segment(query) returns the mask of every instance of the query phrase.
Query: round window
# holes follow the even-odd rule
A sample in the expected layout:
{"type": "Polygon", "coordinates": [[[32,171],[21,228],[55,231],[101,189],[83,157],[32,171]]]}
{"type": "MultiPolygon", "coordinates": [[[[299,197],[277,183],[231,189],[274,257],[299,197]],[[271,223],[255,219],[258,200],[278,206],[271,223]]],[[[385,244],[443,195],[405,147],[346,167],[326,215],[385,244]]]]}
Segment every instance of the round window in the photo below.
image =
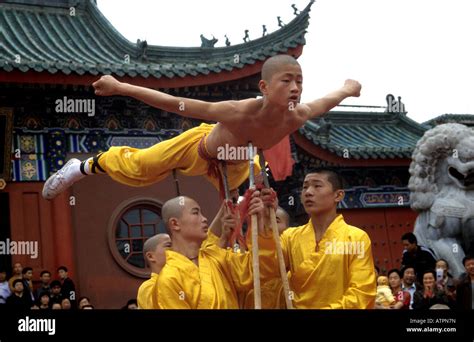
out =
{"type": "Polygon", "coordinates": [[[152,199],[134,199],[120,205],[112,216],[109,225],[109,247],[115,259],[121,267],[133,275],[145,278],[149,277],[150,271],[146,264],[143,254],[143,246],[145,241],[150,237],[160,233],[167,233],[161,217],[161,208],[162,204],[152,199]]]}

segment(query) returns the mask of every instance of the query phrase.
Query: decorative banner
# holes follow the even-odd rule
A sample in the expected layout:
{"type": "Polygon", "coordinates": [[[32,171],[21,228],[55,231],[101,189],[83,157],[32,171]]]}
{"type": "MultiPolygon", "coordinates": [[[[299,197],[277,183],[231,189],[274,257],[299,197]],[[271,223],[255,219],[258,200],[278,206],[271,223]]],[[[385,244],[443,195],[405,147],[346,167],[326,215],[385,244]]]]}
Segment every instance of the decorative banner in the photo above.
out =
{"type": "Polygon", "coordinates": [[[157,137],[146,137],[124,136],[115,136],[110,138],[107,142],[109,146],[127,146],[142,149],[150,147],[160,142],[160,139],[157,137]]]}
{"type": "Polygon", "coordinates": [[[396,192],[394,193],[380,192],[382,193],[366,193],[361,196],[361,201],[366,207],[389,206],[404,206],[409,203],[409,193],[396,192]]]}
{"type": "Polygon", "coordinates": [[[163,129],[158,132],[150,132],[142,130],[126,130],[115,132],[105,129],[87,129],[81,131],[57,128],[34,131],[26,129],[16,128],[14,132],[12,148],[12,153],[15,158],[12,164],[13,172],[12,181],[45,181],[53,173],[60,169],[66,162],[70,153],[79,154],[83,153],[89,156],[107,150],[112,146],[128,146],[138,148],[147,148],[161,141],[173,138],[182,132],[177,129],[163,129]]]}
{"type": "Polygon", "coordinates": [[[409,199],[410,191],[405,187],[382,186],[377,188],[357,187],[351,189],[345,190],[346,194],[344,199],[339,207],[344,209],[355,208],[391,207],[408,207],[410,204],[409,199]]]}
{"type": "Polygon", "coordinates": [[[46,178],[46,164],[44,160],[40,160],[34,159],[35,155],[29,155],[29,159],[18,159],[13,161],[13,181],[44,181],[46,178]]]}
{"type": "Polygon", "coordinates": [[[45,166],[45,149],[44,138],[42,134],[35,134],[28,132],[21,134],[15,134],[13,139],[12,156],[15,158],[12,163],[13,174],[12,181],[40,181],[45,180],[46,171],[45,166]]]}
{"type": "Polygon", "coordinates": [[[19,150],[21,154],[25,153],[30,154],[41,154],[45,153],[43,134],[19,134],[14,136],[13,143],[13,153],[15,153],[19,150]]]}
{"type": "Polygon", "coordinates": [[[95,132],[87,135],[85,134],[68,134],[68,153],[98,153],[104,151],[108,149],[106,141],[101,135],[100,133],[95,132]]]}
{"type": "Polygon", "coordinates": [[[48,150],[46,154],[49,168],[49,174],[55,172],[61,168],[65,164],[66,160],[67,148],[67,138],[63,131],[59,129],[50,131],[47,137],[48,139],[48,150]]]}

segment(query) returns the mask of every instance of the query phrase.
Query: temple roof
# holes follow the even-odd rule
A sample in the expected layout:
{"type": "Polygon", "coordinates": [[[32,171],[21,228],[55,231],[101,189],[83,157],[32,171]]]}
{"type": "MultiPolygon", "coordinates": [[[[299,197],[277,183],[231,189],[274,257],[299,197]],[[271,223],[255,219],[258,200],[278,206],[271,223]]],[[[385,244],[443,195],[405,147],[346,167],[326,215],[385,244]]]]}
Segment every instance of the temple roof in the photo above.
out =
{"type": "Polygon", "coordinates": [[[410,158],[417,141],[422,137],[427,128],[408,118],[405,113],[373,112],[331,111],[323,117],[308,122],[298,130],[300,134],[315,145],[340,157],[354,159],[379,159],[410,158]]]}
{"type": "Polygon", "coordinates": [[[7,0],[0,5],[0,25],[2,29],[2,47],[0,51],[0,69],[9,72],[14,70],[56,73],[85,75],[112,74],[119,76],[160,78],[165,77],[169,79],[203,75],[241,69],[280,53],[288,53],[293,49],[304,45],[306,29],[309,24],[309,14],[313,0],[289,23],[276,31],[258,39],[240,44],[223,47],[176,47],[147,45],[142,42],[132,43],[122,36],[110,23],[98,9],[94,0],[86,0],[82,2],[63,0],[42,2],[33,0],[7,0]],[[69,4],[76,4],[72,16],[69,4]],[[239,55],[239,62],[235,63],[235,55],[239,55]]]}

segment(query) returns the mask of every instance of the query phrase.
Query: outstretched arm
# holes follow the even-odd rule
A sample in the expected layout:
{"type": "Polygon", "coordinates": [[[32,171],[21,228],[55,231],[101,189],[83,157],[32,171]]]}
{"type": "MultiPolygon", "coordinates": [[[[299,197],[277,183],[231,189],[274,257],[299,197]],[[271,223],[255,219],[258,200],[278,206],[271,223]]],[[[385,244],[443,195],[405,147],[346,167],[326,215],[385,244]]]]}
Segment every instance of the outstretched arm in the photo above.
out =
{"type": "Polygon", "coordinates": [[[225,212],[225,201],[223,201],[219,210],[209,227],[209,228],[214,235],[218,237],[220,237],[222,234],[221,224],[221,220],[225,212]]]}
{"type": "Polygon", "coordinates": [[[155,90],[120,82],[110,75],[106,75],[101,77],[98,81],[94,82],[95,94],[101,96],[106,96],[119,95],[132,97],[149,105],[166,111],[171,112],[187,117],[204,120],[224,122],[234,119],[237,112],[237,101],[208,102],[174,96],[155,90]]]}
{"type": "Polygon", "coordinates": [[[339,104],[348,97],[359,97],[360,95],[361,87],[360,83],[354,80],[349,79],[345,81],[344,86],[338,90],[334,91],[319,99],[305,104],[303,105],[307,107],[308,113],[308,120],[319,116],[327,112],[339,104]]]}

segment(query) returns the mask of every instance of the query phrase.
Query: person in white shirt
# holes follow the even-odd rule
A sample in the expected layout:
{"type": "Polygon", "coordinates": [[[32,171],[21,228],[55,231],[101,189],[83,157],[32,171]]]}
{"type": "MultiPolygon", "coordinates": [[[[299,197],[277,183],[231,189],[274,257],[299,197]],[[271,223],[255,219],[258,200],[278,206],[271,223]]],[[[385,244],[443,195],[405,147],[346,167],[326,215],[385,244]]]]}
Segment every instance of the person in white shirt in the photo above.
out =
{"type": "Polygon", "coordinates": [[[410,266],[408,266],[402,269],[402,290],[405,291],[409,292],[411,297],[410,302],[410,307],[408,308],[412,309],[414,294],[415,293],[417,289],[416,282],[416,276],[415,272],[414,267],[410,266]]]}
{"type": "Polygon", "coordinates": [[[6,279],[6,270],[2,269],[0,269],[0,304],[4,304],[6,303],[6,299],[11,295],[11,291],[10,290],[8,281],[6,279]]]}

